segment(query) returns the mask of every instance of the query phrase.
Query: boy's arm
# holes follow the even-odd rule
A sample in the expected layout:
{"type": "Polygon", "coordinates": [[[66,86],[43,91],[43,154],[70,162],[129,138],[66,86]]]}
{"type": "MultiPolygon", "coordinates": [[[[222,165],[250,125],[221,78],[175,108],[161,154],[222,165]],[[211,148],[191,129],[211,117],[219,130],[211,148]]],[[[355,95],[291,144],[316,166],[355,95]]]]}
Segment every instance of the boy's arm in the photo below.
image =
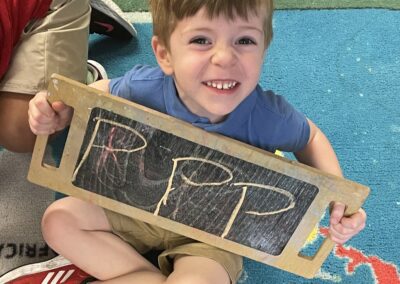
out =
{"type": "MultiPolygon", "coordinates": [[[[312,121],[308,120],[310,127],[310,137],[306,146],[301,150],[295,153],[296,157],[300,162],[319,169],[328,173],[343,177],[341,169],[336,155],[328,139],[323,133],[312,121]]],[[[348,217],[344,217],[344,213],[346,208],[344,204],[336,202],[331,207],[330,226],[329,230],[331,239],[335,242],[340,244],[344,243],[359,232],[365,227],[366,219],[366,213],[361,207],[358,212],[348,217]]]]}
{"type": "MultiPolygon", "coordinates": [[[[31,129],[34,134],[39,135],[50,135],[62,130],[70,124],[72,117],[73,113],[73,109],[62,102],[61,101],[57,101],[50,104],[47,99],[48,91],[41,91],[35,95],[33,99],[29,103],[28,115],[29,123],[31,129]]],[[[102,91],[109,92],[109,80],[101,80],[90,84],[91,87],[96,88],[102,91]]]]}
{"type": "Polygon", "coordinates": [[[102,80],[101,80],[91,83],[89,86],[108,93],[110,92],[109,86],[110,80],[108,79],[104,79],[102,80]]]}
{"type": "Polygon", "coordinates": [[[310,128],[310,135],[309,140],[307,144],[302,150],[295,153],[295,155],[299,162],[303,163],[328,173],[343,177],[343,175],[336,155],[329,141],[322,131],[311,121],[309,119],[308,121],[310,128]]]}

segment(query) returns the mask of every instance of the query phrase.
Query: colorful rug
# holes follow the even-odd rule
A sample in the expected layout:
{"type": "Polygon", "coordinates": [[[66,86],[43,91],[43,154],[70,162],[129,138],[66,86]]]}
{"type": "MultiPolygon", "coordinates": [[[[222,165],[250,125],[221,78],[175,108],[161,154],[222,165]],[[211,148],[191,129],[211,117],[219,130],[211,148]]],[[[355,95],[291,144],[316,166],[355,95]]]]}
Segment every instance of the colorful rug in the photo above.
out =
{"type": "MultiPolygon", "coordinates": [[[[364,231],[344,246],[337,246],[330,255],[315,279],[307,280],[251,260],[245,259],[245,271],[240,281],[247,284],[276,283],[373,283],[386,284],[399,283],[400,243],[397,237],[400,227],[400,197],[398,192],[400,185],[400,165],[398,161],[400,150],[400,113],[398,109],[400,102],[400,11],[377,9],[346,9],[342,10],[285,10],[276,12],[274,22],[275,36],[267,57],[261,78],[261,85],[283,95],[320,126],[330,139],[338,155],[347,178],[369,186],[372,192],[365,205],[368,216],[368,225],[364,231]]],[[[134,24],[140,37],[135,41],[122,45],[103,37],[93,36],[90,44],[90,56],[103,64],[111,77],[120,76],[135,64],[156,64],[150,47],[151,27],[148,14],[134,14],[134,24]]],[[[312,250],[327,230],[322,226],[310,239],[305,251],[312,250]]]]}

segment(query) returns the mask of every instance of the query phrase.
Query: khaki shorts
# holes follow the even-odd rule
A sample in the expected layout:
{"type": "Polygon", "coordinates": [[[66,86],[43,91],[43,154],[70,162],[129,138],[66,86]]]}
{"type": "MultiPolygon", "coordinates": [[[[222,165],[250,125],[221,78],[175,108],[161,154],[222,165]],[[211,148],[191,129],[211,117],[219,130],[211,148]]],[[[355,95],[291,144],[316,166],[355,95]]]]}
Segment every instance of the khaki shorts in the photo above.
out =
{"type": "Polygon", "coordinates": [[[86,64],[88,51],[88,33],[91,8],[90,10],[89,0],[53,0],[49,10],[45,18],[31,21],[25,28],[17,45],[14,49],[9,68],[0,82],[0,91],[28,94],[34,94],[41,90],[47,88],[49,77],[54,73],[58,73],[68,77],[82,82],[86,82],[87,68],[86,64]]]}
{"type": "Polygon", "coordinates": [[[163,251],[158,257],[158,261],[161,272],[165,275],[169,275],[172,272],[173,266],[172,260],[179,255],[186,255],[206,257],[215,261],[222,265],[228,273],[232,283],[236,283],[238,280],[242,271],[243,263],[242,257],[220,249],[194,240],[146,223],[105,209],[106,215],[114,233],[120,237],[134,248],[141,254],[143,254],[153,249],[163,251]]]}

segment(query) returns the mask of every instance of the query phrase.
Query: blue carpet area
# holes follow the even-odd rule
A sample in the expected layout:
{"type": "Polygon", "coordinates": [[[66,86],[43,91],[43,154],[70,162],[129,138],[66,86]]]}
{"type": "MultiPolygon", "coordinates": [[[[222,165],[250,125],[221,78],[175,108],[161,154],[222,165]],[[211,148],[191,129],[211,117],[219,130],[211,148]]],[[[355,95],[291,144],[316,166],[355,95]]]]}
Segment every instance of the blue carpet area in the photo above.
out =
{"type": "MultiPolygon", "coordinates": [[[[340,258],[337,253],[331,253],[315,280],[307,280],[250,260],[245,260],[245,272],[240,282],[253,284],[262,283],[399,283],[400,247],[398,236],[400,229],[400,165],[399,160],[400,154],[400,11],[361,9],[357,10],[322,10],[276,11],[274,24],[275,36],[267,56],[260,85],[283,95],[293,104],[319,125],[332,142],[347,178],[371,187],[371,193],[364,207],[368,214],[368,225],[364,231],[344,247],[355,249],[349,256],[353,262],[358,255],[358,263],[353,274],[346,273],[349,258],[340,258]]],[[[106,68],[110,77],[120,76],[134,64],[156,64],[150,46],[151,24],[134,24],[140,38],[124,44],[100,36],[91,36],[90,57],[102,63],[106,68]]]]}

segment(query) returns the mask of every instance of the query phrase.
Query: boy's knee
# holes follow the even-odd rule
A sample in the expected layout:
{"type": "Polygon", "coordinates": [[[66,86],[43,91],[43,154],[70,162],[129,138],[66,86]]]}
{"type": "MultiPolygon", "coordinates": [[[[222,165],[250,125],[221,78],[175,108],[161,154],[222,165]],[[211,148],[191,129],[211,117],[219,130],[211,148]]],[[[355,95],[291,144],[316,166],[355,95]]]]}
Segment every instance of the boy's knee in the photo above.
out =
{"type": "Polygon", "coordinates": [[[68,208],[68,203],[66,203],[64,199],[60,199],[49,206],[46,210],[42,218],[41,224],[43,236],[47,242],[51,242],[52,240],[57,239],[57,236],[65,234],[65,230],[70,230],[71,226],[73,226],[74,222],[74,218],[71,212],[68,208]]]}
{"type": "Polygon", "coordinates": [[[179,278],[180,279],[175,279],[172,281],[168,281],[165,283],[170,284],[188,284],[186,283],[195,284],[216,284],[214,283],[208,282],[206,278],[196,275],[187,275],[187,276],[179,278]]]}
{"type": "Polygon", "coordinates": [[[210,284],[218,283],[219,284],[227,284],[231,283],[231,280],[227,270],[218,262],[207,257],[195,256],[181,254],[177,256],[174,260],[174,270],[167,279],[167,283],[183,283],[210,284]]]}
{"type": "Polygon", "coordinates": [[[211,282],[210,278],[206,275],[197,273],[196,272],[192,272],[190,273],[182,274],[177,277],[170,277],[167,279],[166,284],[188,284],[186,283],[195,284],[215,284],[215,282],[211,282]]]}

